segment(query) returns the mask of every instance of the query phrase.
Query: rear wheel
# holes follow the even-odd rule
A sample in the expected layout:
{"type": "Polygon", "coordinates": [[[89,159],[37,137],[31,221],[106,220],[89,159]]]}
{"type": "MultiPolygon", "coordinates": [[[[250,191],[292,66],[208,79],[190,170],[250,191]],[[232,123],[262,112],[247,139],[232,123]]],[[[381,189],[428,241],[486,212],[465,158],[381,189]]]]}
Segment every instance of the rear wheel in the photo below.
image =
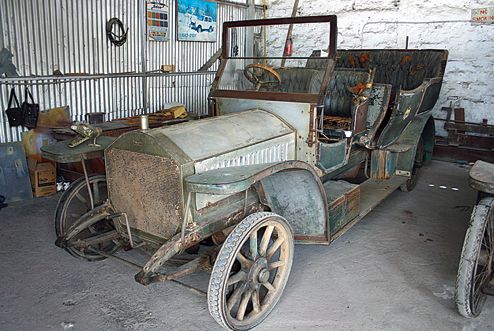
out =
{"type": "Polygon", "coordinates": [[[406,192],[412,191],[415,187],[417,183],[419,175],[420,169],[422,167],[425,153],[423,141],[422,137],[420,137],[417,147],[415,156],[414,163],[411,173],[411,177],[404,183],[400,186],[400,190],[406,192]]]}
{"type": "MultiPolygon", "coordinates": [[[[61,237],[66,234],[68,229],[83,215],[91,210],[91,206],[86,182],[84,176],[73,182],[69,187],[62,195],[56,208],[55,217],[55,229],[57,237],[61,237]]],[[[106,175],[94,175],[89,177],[89,181],[93,195],[94,201],[94,207],[98,207],[108,199],[106,175]]],[[[79,233],[75,239],[82,239],[114,230],[112,221],[104,219],[79,233]]],[[[68,247],[64,249],[73,256],[89,260],[100,260],[106,258],[98,254],[73,247],[68,247]]],[[[110,241],[110,242],[99,244],[97,248],[101,251],[111,254],[117,251],[120,247],[117,242],[110,241]]]]}
{"type": "Polygon", "coordinates": [[[459,313],[465,317],[469,318],[479,316],[486,299],[487,292],[492,292],[490,286],[493,276],[494,234],[494,198],[483,198],[474,208],[465,238],[461,255],[456,285],[456,302],[459,313]]]}
{"type": "Polygon", "coordinates": [[[260,212],[250,215],[240,222],[226,240],[219,253],[211,275],[208,291],[208,302],[209,310],[214,319],[222,326],[231,330],[247,330],[253,328],[265,319],[279,300],[286,284],[291,269],[294,248],[293,235],[291,228],[285,219],[273,213],[265,212],[260,212]]]}

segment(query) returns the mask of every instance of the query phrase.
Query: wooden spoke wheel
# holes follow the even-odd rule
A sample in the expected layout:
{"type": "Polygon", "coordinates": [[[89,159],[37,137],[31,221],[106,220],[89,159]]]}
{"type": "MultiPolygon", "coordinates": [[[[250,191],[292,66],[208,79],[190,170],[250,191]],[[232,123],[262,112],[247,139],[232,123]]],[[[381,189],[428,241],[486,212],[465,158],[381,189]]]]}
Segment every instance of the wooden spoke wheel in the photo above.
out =
{"type": "Polygon", "coordinates": [[[294,245],[292,230],[286,220],[280,216],[269,212],[258,212],[250,215],[240,222],[226,240],[221,249],[214,265],[208,288],[208,303],[210,313],[219,324],[230,330],[248,330],[262,322],[276,305],[285,287],[292,265],[294,245]]]}
{"type": "MultiPolygon", "coordinates": [[[[55,229],[57,237],[61,237],[65,235],[70,227],[83,215],[92,209],[86,182],[84,176],[73,182],[69,187],[62,195],[57,205],[55,213],[55,229]]],[[[94,203],[94,207],[100,206],[108,199],[106,175],[94,175],[89,177],[89,181],[93,195],[94,203]]],[[[115,230],[112,221],[104,219],[80,232],[74,239],[84,239],[115,230]]],[[[66,247],[65,250],[75,257],[79,257],[88,260],[100,260],[106,257],[90,251],[74,247],[66,247]]],[[[120,247],[118,242],[112,241],[98,244],[96,249],[111,254],[117,251],[120,247]]]]}
{"type": "Polygon", "coordinates": [[[457,307],[461,315],[468,318],[475,317],[479,315],[485,302],[487,294],[493,294],[491,282],[493,278],[494,262],[493,263],[494,249],[494,197],[482,199],[474,208],[468,229],[465,238],[460,261],[456,285],[456,301],[457,307]]]}

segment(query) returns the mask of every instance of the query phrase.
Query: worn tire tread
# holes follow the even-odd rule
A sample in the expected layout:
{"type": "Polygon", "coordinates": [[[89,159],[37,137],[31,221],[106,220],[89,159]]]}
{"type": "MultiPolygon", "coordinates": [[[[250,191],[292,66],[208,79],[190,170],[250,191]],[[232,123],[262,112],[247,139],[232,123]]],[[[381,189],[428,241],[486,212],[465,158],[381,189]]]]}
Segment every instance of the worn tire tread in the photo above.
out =
{"type": "MultiPolygon", "coordinates": [[[[248,216],[240,222],[226,239],[221,248],[213,268],[209,282],[207,299],[209,311],[212,316],[219,325],[228,330],[234,330],[228,325],[222,312],[223,301],[224,299],[223,292],[223,284],[227,281],[230,270],[229,265],[233,258],[235,260],[236,249],[247,233],[254,227],[265,219],[274,216],[284,219],[280,216],[271,212],[258,212],[248,216]]],[[[271,306],[270,310],[274,308],[276,301],[271,306]]],[[[263,321],[260,319],[256,325],[263,321]]],[[[268,312],[266,316],[270,313],[268,312]]]]}
{"type": "Polygon", "coordinates": [[[485,225],[488,220],[489,210],[494,208],[494,197],[489,197],[481,200],[474,208],[465,237],[460,259],[455,289],[455,300],[459,313],[466,318],[471,318],[479,316],[472,311],[471,306],[470,294],[472,290],[471,281],[479,250],[483,239],[484,233],[485,225]]]}

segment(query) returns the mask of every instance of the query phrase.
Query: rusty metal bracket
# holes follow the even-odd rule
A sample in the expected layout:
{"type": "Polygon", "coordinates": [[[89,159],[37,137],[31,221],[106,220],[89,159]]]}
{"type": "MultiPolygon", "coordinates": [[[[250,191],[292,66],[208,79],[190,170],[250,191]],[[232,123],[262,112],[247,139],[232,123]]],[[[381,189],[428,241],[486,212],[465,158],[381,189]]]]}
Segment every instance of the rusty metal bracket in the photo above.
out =
{"type": "MultiPolygon", "coordinates": [[[[142,269],[143,267],[138,264],[131,261],[114,255],[108,254],[91,246],[90,245],[89,250],[100,255],[119,261],[131,267],[137,268],[138,269],[142,269]]],[[[167,280],[182,286],[196,294],[200,295],[201,296],[207,296],[206,292],[203,291],[195,287],[174,279],[167,280]]],[[[190,263],[194,261],[194,260],[190,262],[188,263],[190,263]]]]}
{"type": "Polygon", "coordinates": [[[110,215],[108,211],[108,204],[105,203],[89,211],[80,217],[67,231],[65,235],[57,238],[55,245],[59,247],[65,248],[71,239],[89,227],[105,218],[110,215]]]}
{"type": "Polygon", "coordinates": [[[185,234],[186,230],[192,231],[196,229],[197,228],[197,224],[192,220],[192,221],[189,219],[191,215],[190,208],[191,208],[192,198],[192,192],[189,192],[188,195],[186,204],[185,209],[184,217],[182,223],[181,232],[181,236],[180,240],[183,241],[185,237],[185,234]]]}
{"type": "Polygon", "coordinates": [[[400,176],[411,177],[411,173],[410,171],[400,170],[396,170],[395,174],[398,176],[400,176]]]}
{"type": "Polygon", "coordinates": [[[182,277],[189,275],[197,271],[201,270],[206,271],[210,271],[212,267],[209,256],[205,255],[197,258],[179,267],[175,272],[168,274],[155,274],[149,277],[149,283],[153,283],[158,282],[175,280],[182,277]]]}
{"type": "MultiPolygon", "coordinates": [[[[150,284],[150,281],[154,275],[158,274],[158,270],[173,257],[185,249],[199,243],[203,240],[213,235],[213,234],[237,223],[243,218],[243,210],[230,214],[224,218],[214,218],[209,221],[198,224],[197,228],[194,232],[186,233],[182,240],[182,233],[178,233],[163,244],[152,256],[139,273],[135,274],[135,280],[144,285],[150,284]]],[[[262,206],[258,204],[248,206],[247,214],[249,213],[260,210],[262,206]]]]}
{"type": "Polygon", "coordinates": [[[86,239],[78,239],[74,241],[69,240],[66,244],[66,247],[85,248],[89,247],[93,245],[104,243],[108,241],[112,241],[121,238],[118,232],[114,230],[97,235],[93,236],[92,236],[86,239]]]}

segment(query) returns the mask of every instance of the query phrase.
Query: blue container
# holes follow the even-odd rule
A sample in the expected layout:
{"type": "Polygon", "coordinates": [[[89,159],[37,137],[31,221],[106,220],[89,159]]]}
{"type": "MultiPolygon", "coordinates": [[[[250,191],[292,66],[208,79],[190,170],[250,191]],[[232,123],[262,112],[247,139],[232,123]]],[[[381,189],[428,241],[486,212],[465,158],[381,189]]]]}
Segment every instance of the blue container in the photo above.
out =
{"type": "Polygon", "coordinates": [[[13,143],[6,143],[0,144],[0,194],[6,198],[5,202],[10,202],[32,198],[32,191],[29,176],[29,172],[23,147],[21,142],[15,142],[13,143]]]}

